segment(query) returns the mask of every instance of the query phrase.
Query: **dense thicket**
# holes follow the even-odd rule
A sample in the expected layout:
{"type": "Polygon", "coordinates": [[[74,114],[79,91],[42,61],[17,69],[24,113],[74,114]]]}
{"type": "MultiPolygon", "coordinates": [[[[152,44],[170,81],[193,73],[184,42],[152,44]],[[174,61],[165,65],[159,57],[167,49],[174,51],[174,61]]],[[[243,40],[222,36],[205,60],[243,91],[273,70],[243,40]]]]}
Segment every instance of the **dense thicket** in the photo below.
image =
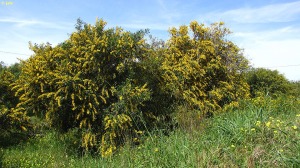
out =
{"type": "Polygon", "coordinates": [[[147,31],[128,32],[119,27],[106,29],[106,22],[98,19],[95,25],[86,24],[79,20],[75,30],[67,40],[54,47],[49,44],[34,44],[29,47],[35,52],[30,58],[22,63],[22,71],[17,80],[11,80],[8,73],[4,81],[10,81],[5,84],[7,92],[12,92],[19,100],[11,107],[12,114],[27,116],[34,116],[46,121],[50,126],[64,133],[76,132],[77,139],[72,143],[78,144],[82,150],[98,151],[104,156],[110,156],[126,139],[138,144],[140,135],[153,129],[161,128],[170,129],[174,120],[174,114],[179,106],[188,107],[186,110],[197,111],[203,115],[212,114],[226,106],[238,106],[238,100],[249,97],[249,87],[245,78],[245,73],[248,68],[248,62],[239,48],[225,37],[231,32],[221,23],[217,23],[207,26],[193,22],[188,26],[170,29],[170,39],[166,42],[146,39],[147,31]]]}

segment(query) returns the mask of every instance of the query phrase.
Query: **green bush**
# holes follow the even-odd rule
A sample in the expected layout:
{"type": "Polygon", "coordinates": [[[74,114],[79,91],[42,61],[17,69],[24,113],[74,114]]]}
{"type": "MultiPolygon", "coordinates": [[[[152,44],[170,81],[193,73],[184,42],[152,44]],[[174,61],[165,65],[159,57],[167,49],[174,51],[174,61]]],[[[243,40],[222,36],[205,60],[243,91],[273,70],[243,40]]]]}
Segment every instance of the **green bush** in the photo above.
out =
{"type": "Polygon", "coordinates": [[[253,68],[248,71],[246,76],[247,80],[248,85],[249,83],[251,96],[254,97],[258,96],[260,92],[264,94],[270,94],[272,97],[276,94],[287,94],[290,88],[288,80],[281,74],[276,70],[271,70],[263,68],[253,68]]]}
{"type": "Polygon", "coordinates": [[[293,81],[289,83],[290,85],[290,87],[289,94],[295,96],[295,97],[299,97],[300,95],[300,81],[293,81]]]}

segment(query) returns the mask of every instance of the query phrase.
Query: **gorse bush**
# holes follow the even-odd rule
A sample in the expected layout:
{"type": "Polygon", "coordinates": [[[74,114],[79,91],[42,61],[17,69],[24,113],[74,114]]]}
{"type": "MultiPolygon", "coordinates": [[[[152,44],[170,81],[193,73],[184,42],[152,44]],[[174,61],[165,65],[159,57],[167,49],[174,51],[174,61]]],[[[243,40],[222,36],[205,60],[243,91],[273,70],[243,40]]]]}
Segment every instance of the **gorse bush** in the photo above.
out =
{"type": "Polygon", "coordinates": [[[13,84],[13,88],[20,97],[20,102],[17,106],[17,110],[24,111],[29,114],[36,115],[46,118],[49,123],[54,127],[65,132],[73,128],[80,128],[82,132],[82,148],[89,150],[93,149],[102,151],[103,156],[109,155],[115,150],[121,138],[131,130],[135,130],[143,118],[140,109],[143,102],[149,99],[150,92],[146,83],[138,83],[134,78],[139,66],[139,61],[144,55],[146,51],[145,44],[142,31],[136,33],[132,33],[124,31],[120,28],[104,30],[105,22],[100,20],[93,26],[78,21],[77,31],[71,34],[69,39],[54,48],[48,44],[44,45],[31,45],[31,49],[36,53],[23,65],[22,73],[17,81],[13,84]]]}
{"type": "Polygon", "coordinates": [[[162,77],[166,91],[168,91],[178,99],[190,105],[193,109],[197,109],[204,113],[211,112],[218,110],[225,105],[235,102],[239,99],[246,98],[249,96],[248,86],[243,77],[244,72],[248,66],[248,61],[244,58],[240,49],[235,44],[230,41],[226,40],[226,36],[231,32],[226,28],[224,28],[223,23],[218,23],[212,24],[209,28],[196,22],[191,22],[189,27],[187,26],[182,26],[178,29],[174,28],[170,29],[171,38],[166,45],[166,50],[163,54],[163,60],[161,68],[163,72],[162,77]]]}
{"type": "MultiPolygon", "coordinates": [[[[17,143],[21,140],[26,138],[27,136],[28,130],[31,129],[31,125],[29,121],[29,117],[25,113],[16,111],[14,107],[15,107],[18,102],[18,98],[12,90],[10,84],[14,82],[16,80],[18,73],[18,68],[14,69],[14,71],[13,72],[11,67],[8,68],[1,65],[0,74],[0,115],[0,146],[5,146],[17,143]]],[[[17,67],[17,65],[13,65],[12,67],[17,67]]]]}
{"type": "Polygon", "coordinates": [[[84,151],[96,151],[101,152],[102,156],[110,156],[128,139],[135,143],[142,134],[154,128],[170,126],[173,121],[172,115],[178,106],[187,106],[204,114],[218,110],[227,105],[235,105],[239,99],[249,96],[249,88],[243,77],[244,71],[248,66],[248,62],[243,56],[241,50],[231,41],[226,40],[226,35],[230,33],[228,29],[224,28],[222,23],[211,24],[210,28],[193,21],[189,27],[181,26],[178,30],[174,28],[170,29],[171,39],[165,43],[157,41],[147,44],[145,38],[146,31],[139,31],[132,33],[119,28],[105,29],[106,22],[102,20],[97,20],[95,25],[86,24],[78,20],[76,27],[77,31],[71,34],[69,39],[54,47],[49,44],[30,44],[30,48],[34,51],[34,55],[22,64],[22,72],[17,80],[10,86],[19,98],[19,102],[14,109],[15,114],[25,114],[29,116],[36,116],[46,120],[50,126],[64,133],[76,130],[76,136],[81,138],[73,144],[78,144],[84,151]]]}

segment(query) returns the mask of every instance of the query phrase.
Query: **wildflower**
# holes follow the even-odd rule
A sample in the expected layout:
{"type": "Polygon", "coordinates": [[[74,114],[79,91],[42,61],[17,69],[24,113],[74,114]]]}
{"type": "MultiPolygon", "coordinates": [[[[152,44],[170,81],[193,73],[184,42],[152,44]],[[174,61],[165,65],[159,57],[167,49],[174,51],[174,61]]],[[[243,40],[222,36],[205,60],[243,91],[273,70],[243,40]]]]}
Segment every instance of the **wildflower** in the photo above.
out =
{"type": "Polygon", "coordinates": [[[143,134],[143,131],[136,131],[136,130],[134,131],[138,134],[143,134]]]}
{"type": "Polygon", "coordinates": [[[271,123],[270,121],[265,124],[267,126],[265,127],[270,127],[271,123]]]}
{"type": "Polygon", "coordinates": [[[258,126],[262,125],[261,124],[261,121],[257,121],[255,125],[258,126]]]}
{"type": "Polygon", "coordinates": [[[252,127],[251,131],[255,131],[257,129],[253,128],[252,127]]]}
{"type": "Polygon", "coordinates": [[[118,98],[121,100],[124,98],[121,96],[118,98]]]}
{"type": "Polygon", "coordinates": [[[160,150],[157,148],[155,148],[154,151],[157,152],[160,150]]]}
{"type": "Polygon", "coordinates": [[[297,126],[296,127],[295,125],[291,127],[295,130],[297,129],[297,126]]]}

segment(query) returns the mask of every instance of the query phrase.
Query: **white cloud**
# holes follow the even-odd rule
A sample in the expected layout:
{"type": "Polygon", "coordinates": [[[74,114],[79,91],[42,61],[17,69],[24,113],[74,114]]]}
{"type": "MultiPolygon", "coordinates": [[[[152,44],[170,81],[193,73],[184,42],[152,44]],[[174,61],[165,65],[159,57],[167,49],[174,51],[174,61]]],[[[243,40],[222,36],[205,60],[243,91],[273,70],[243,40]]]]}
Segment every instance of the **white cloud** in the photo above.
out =
{"type": "Polygon", "coordinates": [[[261,67],[268,68],[273,70],[277,69],[281,73],[282,73],[290,80],[300,80],[300,66],[289,66],[292,65],[300,65],[300,52],[299,54],[300,38],[293,38],[292,35],[296,36],[300,31],[300,29],[295,28],[291,27],[286,27],[279,29],[270,31],[250,32],[239,32],[234,34],[234,41],[238,41],[239,46],[244,49],[246,57],[248,58],[254,67],[261,67]]]}
{"type": "Polygon", "coordinates": [[[260,23],[281,22],[287,22],[297,20],[300,14],[300,1],[296,1],[296,2],[285,3],[281,3],[268,5],[261,7],[251,7],[253,8],[248,7],[236,9],[231,10],[223,12],[217,12],[215,11],[210,13],[206,15],[204,15],[204,18],[211,20],[215,20],[215,19],[227,21],[232,21],[240,23],[260,23]]]}
{"type": "Polygon", "coordinates": [[[20,28],[32,26],[40,26],[53,29],[67,29],[71,26],[70,25],[72,26],[72,24],[64,22],[52,23],[54,22],[47,22],[31,19],[26,19],[8,18],[0,18],[0,23],[9,23],[13,24],[18,28],[20,28]]]}

